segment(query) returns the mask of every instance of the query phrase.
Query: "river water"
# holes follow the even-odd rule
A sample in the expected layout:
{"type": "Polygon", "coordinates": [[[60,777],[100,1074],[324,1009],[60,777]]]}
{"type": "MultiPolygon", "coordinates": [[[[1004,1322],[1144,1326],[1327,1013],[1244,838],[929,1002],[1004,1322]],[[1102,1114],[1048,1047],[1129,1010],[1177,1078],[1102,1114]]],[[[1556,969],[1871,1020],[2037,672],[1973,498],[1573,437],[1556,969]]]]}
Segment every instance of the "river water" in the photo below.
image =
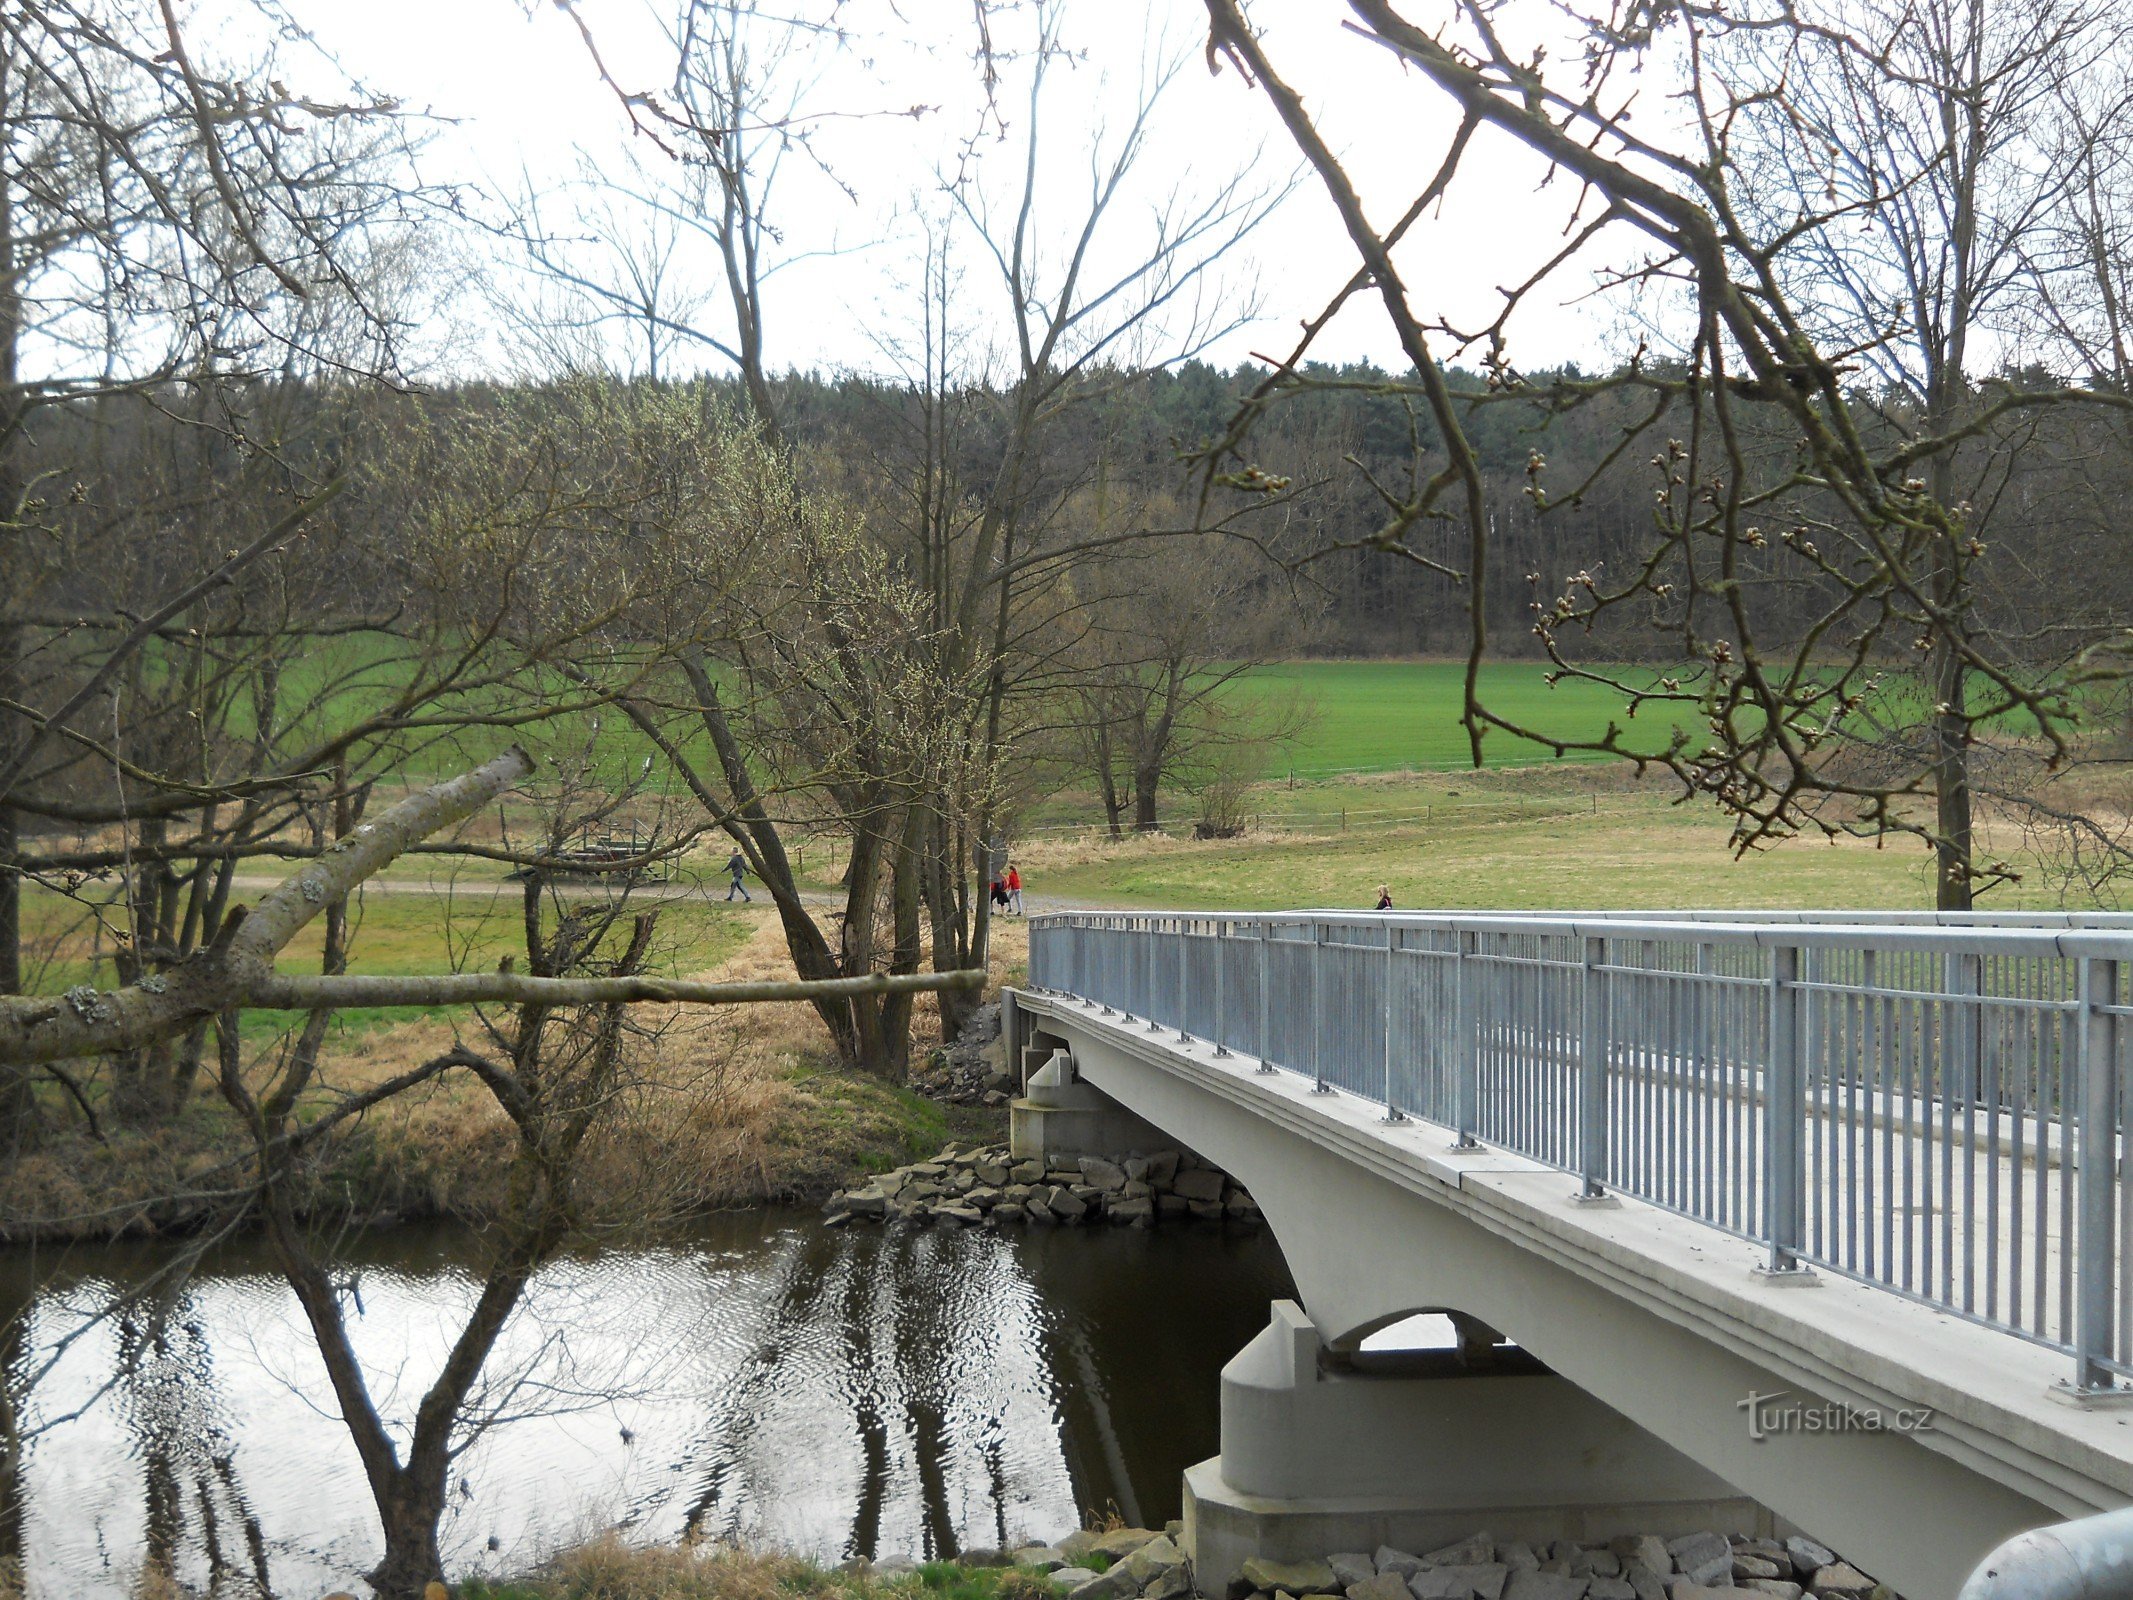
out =
{"type": "MultiPolygon", "coordinates": [[[[1265,1322],[1268,1300],[1293,1292],[1272,1237],[1202,1227],[978,1232],[828,1228],[788,1211],[721,1216],[667,1249],[574,1256],[544,1271],[490,1364],[482,1430],[458,1462],[444,1549],[454,1576],[520,1569],[560,1543],[618,1524],[638,1538],[671,1538],[690,1528],[840,1559],[852,1555],[934,1555],[1066,1531],[1094,1508],[1143,1524],[1177,1516],[1182,1468],[1216,1451],[1219,1367],[1265,1322]]],[[[121,1600],[152,1569],[204,1594],[309,1599],[354,1581],[378,1552],[368,1495],[300,1314],[257,1244],[237,1244],[116,1320],[96,1317],[114,1286],[143,1280],[168,1258],[149,1246],[111,1247],[50,1262],[0,1254],[0,1313],[12,1313],[6,1379],[34,1433],[2,1550],[20,1551],[33,1600],[121,1600]]],[[[409,1414],[472,1296],[466,1236],[448,1228],[405,1228],[363,1240],[352,1285],[356,1341],[387,1416],[409,1414]]]]}

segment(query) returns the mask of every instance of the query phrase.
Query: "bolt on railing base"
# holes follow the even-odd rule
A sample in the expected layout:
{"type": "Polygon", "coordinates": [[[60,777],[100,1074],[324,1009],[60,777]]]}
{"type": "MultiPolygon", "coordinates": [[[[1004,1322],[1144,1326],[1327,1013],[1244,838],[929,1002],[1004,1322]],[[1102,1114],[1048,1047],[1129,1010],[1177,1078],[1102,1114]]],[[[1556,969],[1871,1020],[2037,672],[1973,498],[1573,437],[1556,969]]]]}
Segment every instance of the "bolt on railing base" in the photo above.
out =
{"type": "Polygon", "coordinates": [[[1480,1150],[1481,1146],[1477,1138],[1470,1135],[1461,1134],[1452,1141],[1447,1148],[1453,1151],[1462,1152],[1468,1152],[1480,1150]]]}
{"type": "Polygon", "coordinates": [[[1754,1275],[1772,1286],[1814,1287],[1820,1285],[1823,1279],[1810,1268],[1798,1263],[1784,1266],[1760,1265],[1753,1269],[1754,1275]]]}
{"type": "Polygon", "coordinates": [[[1228,1058],[1232,1053],[1218,1043],[1213,1048],[1212,1055],[1217,1058],[1228,1058]]]}
{"type": "Polygon", "coordinates": [[[1279,1069],[1270,1061],[1261,1057],[1257,1072],[1261,1075],[1274,1075],[1279,1069]]]}
{"type": "Polygon", "coordinates": [[[1620,1207],[1621,1201],[1617,1195],[1605,1191],[1589,1193],[1581,1191],[1571,1197],[1572,1204],[1583,1208],[1604,1209],[1620,1207]]]}
{"type": "Polygon", "coordinates": [[[1315,1082],[1310,1092],[1315,1095],[1331,1095],[1336,1092],[1333,1086],[1321,1080],[1315,1082]]]}
{"type": "Polygon", "coordinates": [[[2052,1385],[2049,1392],[2053,1400],[2082,1409],[2122,1407],[2133,1403],[2133,1386],[2118,1384],[2084,1386],[2069,1380],[2060,1380],[2052,1385]]]}
{"type": "Polygon", "coordinates": [[[1384,1125],[1396,1125],[1406,1123],[1410,1120],[1405,1113],[1394,1107],[1387,1106],[1384,1116],[1378,1119],[1384,1125]]]}

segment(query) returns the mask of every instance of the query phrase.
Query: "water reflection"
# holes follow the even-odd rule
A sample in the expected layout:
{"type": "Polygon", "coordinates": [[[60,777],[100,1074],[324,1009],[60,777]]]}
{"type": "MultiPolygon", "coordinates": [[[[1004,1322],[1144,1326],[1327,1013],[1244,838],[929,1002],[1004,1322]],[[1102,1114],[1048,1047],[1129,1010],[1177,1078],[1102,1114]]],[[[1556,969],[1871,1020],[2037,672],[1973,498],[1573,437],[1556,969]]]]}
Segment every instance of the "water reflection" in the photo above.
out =
{"type": "MultiPolygon", "coordinates": [[[[687,1530],[802,1548],[828,1559],[900,1550],[929,1556],[1064,1528],[1083,1508],[1113,1506],[1135,1522],[1176,1515],[1180,1471],[1216,1448],[1218,1367],[1263,1323],[1267,1300],[1292,1291],[1272,1240],[1197,1229],[990,1234],[828,1229],[787,1214],[723,1217],[674,1249],[567,1259],[544,1273],[499,1348],[481,1404],[486,1426],[460,1460],[443,1545],[455,1571],[499,1570],[612,1522],[663,1539],[687,1530]]],[[[150,1568],[215,1596],[312,1596],[352,1580],[376,1555],[367,1491],[298,1310],[255,1245],[224,1249],[187,1283],[146,1297],[117,1319],[94,1318],[115,1284],[143,1281],[161,1259],[151,1247],[111,1248],[58,1269],[0,1255],[0,1313],[28,1307],[1,1358],[18,1397],[28,1373],[51,1366],[22,1404],[36,1436],[12,1497],[0,1482],[0,1554],[19,1546],[36,1600],[124,1594],[150,1568]]],[[[448,1230],[406,1230],[367,1241],[353,1280],[353,1332],[387,1415],[413,1407],[475,1289],[459,1266],[464,1239],[448,1230]]]]}

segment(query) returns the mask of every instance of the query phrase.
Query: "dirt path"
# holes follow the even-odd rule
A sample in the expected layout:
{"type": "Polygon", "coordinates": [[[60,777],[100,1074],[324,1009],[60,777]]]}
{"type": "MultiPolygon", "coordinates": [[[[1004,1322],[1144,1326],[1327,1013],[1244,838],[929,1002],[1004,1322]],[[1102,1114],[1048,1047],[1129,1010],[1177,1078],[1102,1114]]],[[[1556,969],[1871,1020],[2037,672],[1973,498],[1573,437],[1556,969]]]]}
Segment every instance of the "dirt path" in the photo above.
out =
{"type": "MultiPolygon", "coordinates": [[[[361,893],[437,897],[449,894],[471,898],[486,890],[491,898],[516,889],[517,885],[502,878],[489,880],[469,875],[450,882],[435,883],[397,878],[374,878],[364,885],[361,893]]],[[[669,882],[640,884],[637,895],[653,903],[678,903],[694,901],[716,904],[727,901],[721,890],[727,881],[722,877],[712,883],[669,882]]],[[[280,886],[283,878],[256,874],[236,874],[230,883],[234,893],[261,894],[280,886]]],[[[1052,896],[1025,895],[1026,915],[1077,908],[1074,902],[1052,896]]],[[[810,908],[841,908],[844,896],[832,890],[802,889],[801,901],[810,908]]],[[[588,879],[558,884],[560,892],[590,895],[601,891],[601,885],[588,879]]],[[[767,907],[771,900],[758,883],[751,886],[753,905],[767,907]]]]}

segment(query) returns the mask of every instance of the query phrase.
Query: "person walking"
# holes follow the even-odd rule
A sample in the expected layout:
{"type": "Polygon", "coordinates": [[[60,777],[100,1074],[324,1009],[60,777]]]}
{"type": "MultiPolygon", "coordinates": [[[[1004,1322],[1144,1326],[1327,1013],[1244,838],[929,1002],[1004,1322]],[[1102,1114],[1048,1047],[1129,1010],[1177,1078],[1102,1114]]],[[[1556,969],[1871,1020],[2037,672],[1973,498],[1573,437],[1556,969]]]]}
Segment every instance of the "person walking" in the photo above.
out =
{"type": "Polygon", "coordinates": [[[1011,900],[1011,913],[1018,916],[1023,913],[1022,894],[1022,882],[1018,869],[1010,862],[1006,871],[1005,884],[1011,900]]]}
{"type": "Polygon", "coordinates": [[[1389,890],[1389,885],[1381,884],[1378,891],[1378,897],[1375,908],[1378,912],[1393,910],[1393,902],[1389,890]]]}
{"type": "Polygon", "coordinates": [[[736,847],[725,866],[730,878],[729,894],[724,898],[730,903],[737,893],[744,902],[752,903],[752,898],[745,886],[744,879],[747,868],[745,858],[736,847]]]}

